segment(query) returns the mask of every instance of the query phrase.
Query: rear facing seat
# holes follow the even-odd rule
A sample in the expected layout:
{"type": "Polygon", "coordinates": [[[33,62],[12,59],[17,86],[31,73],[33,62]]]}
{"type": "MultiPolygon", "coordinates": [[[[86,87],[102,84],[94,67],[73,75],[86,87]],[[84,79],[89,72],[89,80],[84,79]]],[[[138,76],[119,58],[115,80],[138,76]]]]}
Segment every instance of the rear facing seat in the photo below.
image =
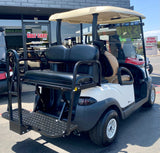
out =
{"type": "MultiPolygon", "coordinates": [[[[59,46],[54,46],[49,48],[46,52],[46,58],[48,61],[57,62],[62,62],[67,65],[72,65],[79,61],[89,61],[94,60],[94,61],[98,60],[99,56],[99,52],[97,48],[92,45],[76,45],[69,49],[62,45],[57,45],[59,46]]],[[[31,70],[26,72],[24,76],[24,82],[37,85],[35,84],[42,85],[40,84],[61,85],[65,85],[69,86],[72,85],[73,81],[73,69],[72,72],[68,71],[68,68],[62,72],[50,70],[31,70]]],[[[83,64],[78,68],[78,72],[76,76],[76,81],[75,79],[76,84],[81,85],[93,83],[97,82],[95,75],[97,75],[97,70],[92,70],[98,68],[97,66],[89,66],[85,64],[83,64]]]]}

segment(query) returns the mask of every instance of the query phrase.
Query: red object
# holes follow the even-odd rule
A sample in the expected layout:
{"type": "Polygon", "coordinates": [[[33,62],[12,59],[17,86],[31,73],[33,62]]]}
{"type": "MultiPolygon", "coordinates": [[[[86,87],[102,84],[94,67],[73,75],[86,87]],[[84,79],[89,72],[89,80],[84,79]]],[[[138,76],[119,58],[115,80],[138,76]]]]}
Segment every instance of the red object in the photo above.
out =
{"type": "MultiPolygon", "coordinates": [[[[7,73],[2,71],[0,73],[0,80],[8,79],[7,78],[7,73]]],[[[14,75],[13,74],[13,71],[11,67],[8,69],[10,69],[9,72],[10,72],[10,76],[14,75]]]]}
{"type": "Polygon", "coordinates": [[[47,38],[47,35],[49,34],[45,34],[41,33],[43,34],[37,34],[37,38],[47,38]]]}
{"type": "Polygon", "coordinates": [[[136,65],[142,65],[146,62],[143,61],[140,61],[136,58],[128,58],[130,57],[126,58],[125,63],[128,63],[136,65]]]}
{"type": "Polygon", "coordinates": [[[31,34],[33,33],[27,33],[27,38],[36,38],[36,34],[35,33],[31,34]]]}
{"type": "Polygon", "coordinates": [[[37,33],[39,34],[33,33],[27,33],[27,38],[47,38],[48,34],[44,33],[37,33]]]}
{"type": "Polygon", "coordinates": [[[2,72],[4,73],[0,73],[0,80],[6,79],[7,77],[6,76],[6,72],[2,72]]]}

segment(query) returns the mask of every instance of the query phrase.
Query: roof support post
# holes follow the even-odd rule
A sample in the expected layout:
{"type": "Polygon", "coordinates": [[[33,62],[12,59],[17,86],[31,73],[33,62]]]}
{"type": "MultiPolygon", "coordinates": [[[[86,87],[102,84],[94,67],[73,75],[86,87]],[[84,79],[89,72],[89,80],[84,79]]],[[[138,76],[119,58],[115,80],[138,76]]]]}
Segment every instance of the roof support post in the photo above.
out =
{"type": "Polygon", "coordinates": [[[143,18],[139,17],[140,21],[141,33],[142,34],[141,37],[143,47],[143,51],[145,62],[145,68],[146,76],[148,76],[146,70],[147,63],[146,62],[146,53],[145,46],[144,37],[143,26],[142,19],[143,18]]]}
{"type": "Polygon", "coordinates": [[[93,14],[92,28],[92,33],[93,43],[95,40],[99,40],[98,39],[97,26],[98,14],[96,13],[97,14],[93,14]]]}
{"type": "MultiPolygon", "coordinates": [[[[23,15],[21,15],[22,31],[22,36],[23,40],[22,38],[23,42],[23,48],[24,54],[24,58],[27,59],[27,51],[26,42],[27,44],[26,37],[26,26],[24,22],[23,15]]],[[[28,64],[26,60],[24,62],[24,70],[27,71],[28,69],[28,64]]]]}
{"type": "Polygon", "coordinates": [[[84,24],[80,23],[80,34],[81,44],[83,44],[83,25],[84,24]]]}
{"type": "Polygon", "coordinates": [[[57,45],[61,45],[62,44],[61,35],[61,22],[62,20],[61,19],[57,19],[56,33],[57,45]]]}

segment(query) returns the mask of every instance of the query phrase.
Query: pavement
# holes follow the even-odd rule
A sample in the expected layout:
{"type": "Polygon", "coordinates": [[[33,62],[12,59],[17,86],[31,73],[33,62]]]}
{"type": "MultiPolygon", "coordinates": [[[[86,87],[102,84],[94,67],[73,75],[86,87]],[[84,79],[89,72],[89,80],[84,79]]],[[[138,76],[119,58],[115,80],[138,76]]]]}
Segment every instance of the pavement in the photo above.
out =
{"type": "MultiPolygon", "coordinates": [[[[77,136],[71,135],[67,137],[53,139],[42,136],[38,132],[31,131],[23,135],[19,135],[9,130],[9,122],[1,117],[1,114],[6,111],[7,107],[7,95],[0,96],[0,153],[160,153],[160,67],[160,56],[152,56],[154,57],[149,57],[154,69],[153,73],[151,75],[153,79],[153,84],[155,85],[157,94],[155,103],[152,109],[145,109],[140,108],[135,112],[128,118],[120,122],[119,133],[115,142],[111,145],[107,147],[100,147],[94,144],[90,141],[88,136],[86,133],[82,133],[81,136],[77,136]]],[[[22,96],[23,106],[28,110],[32,111],[34,98],[34,86],[24,85],[23,88],[23,92],[22,96]]],[[[17,107],[16,98],[15,96],[12,101],[14,101],[13,106],[15,108],[17,107]]]]}

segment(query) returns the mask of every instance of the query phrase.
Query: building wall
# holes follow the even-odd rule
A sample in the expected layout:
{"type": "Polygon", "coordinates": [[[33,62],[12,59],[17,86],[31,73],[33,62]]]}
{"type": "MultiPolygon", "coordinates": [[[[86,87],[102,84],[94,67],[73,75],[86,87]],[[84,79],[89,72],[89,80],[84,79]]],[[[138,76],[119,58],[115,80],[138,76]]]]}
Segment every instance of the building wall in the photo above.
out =
{"type": "MultiPolygon", "coordinates": [[[[16,15],[15,16],[19,14],[31,14],[35,13],[39,14],[40,13],[44,15],[48,15],[46,12],[49,10],[53,11],[53,13],[52,14],[56,12],[56,11],[63,10],[74,9],[86,7],[95,6],[114,6],[126,8],[131,8],[130,5],[130,0],[0,0],[0,5],[1,11],[0,11],[2,14],[6,14],[6,12],[12,14],[12,13],[16,15]],[[37,12],[32,11],[36,8],[36,11],[37,12]],[[43,11],[40,11],[42,7],[43,9],[44,7],[43,11]],[[38,13],[37,11],[38,9],[39,11],[38,13]],[[5,6],[4,8],[2,7],[5,6]],[[43,13],[44,10],[44,14],[43,13]]],[[[65,28],[61,28],[65,30],[62,30],[62,41],[65,38],[74,36],[76,32],[79,28],[78,25],[73,28],[70,28],[65,25],[65,28]]],[[[55,35],[56,27],[56,23],[52,22],[51,25],[51,41],[52,43],[56,41],[55,35]]],[[[10,49],[10,47],[17,49],[16,48],[20,46],[12,46],[14,43],[10,43],[10,40],[12,40],[12,42],[16,39],[12,37],[14,36],[8,36],[7,39],[7,45],[10,49]]],[[[20,45],[21,45],[22,48],[22,42],[18,41],[18,42],[15,42],[15,44],[20,45]]],[[[11,22],[10,26],[14,26],[12,24],[15,22],[11,22]]],[[[19,41],[18,37],[23,37],[18,35],[17,39],[19,41]]],[[[4,27],[6,22],[3,23],[4,27]]]]}
{"type": "Polygon", "coordinates": [[[32,7],[53,8],[60,8],[73,9],[78,8],[91,6],[106,5],[122,7],[126,8],[130,8],[130,0],[0,0],[0,6],[10,6],[27,7],[32,7]]]}

